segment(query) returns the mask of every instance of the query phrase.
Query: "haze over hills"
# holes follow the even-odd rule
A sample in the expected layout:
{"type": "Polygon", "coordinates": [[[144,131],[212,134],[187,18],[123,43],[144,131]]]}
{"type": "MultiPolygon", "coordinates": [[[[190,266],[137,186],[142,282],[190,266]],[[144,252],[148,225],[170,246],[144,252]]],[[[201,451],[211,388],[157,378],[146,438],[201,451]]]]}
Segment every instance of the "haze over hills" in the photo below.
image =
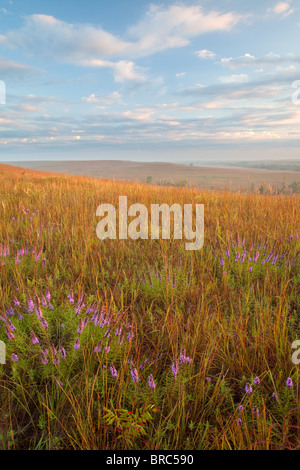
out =
{"type": "Polygon", "coordinates": [[[291,159],[287,160],[265,160],[231,161],[215,161],[211,160],[209,161],[191,162],[187,162],[190,164],[199,166],[212,167],[223,167],[246,168],[252,168],[268,170],[285,171],[295,171],[300,172],[300,160],[294,160],[291,159]]]}
{"type": "Polygon", "coordinates": [[[263,185],[276,187],[287,186],[300,180],[300,176],[298,171],[260,169],[254,168],[214,167],[181,164],[154,162],[138,162],[115,160],[91,160],[89,161],[41,161],[11,162],[18,167],[45,172],[58,173],[81,176],[86,176],[107,179],[144,182],[156,184],[173,185],[191,185],[204,188],[209,188],[220,189],[229,188],[235,190],[239,189],[246,190],[254,187],[258,188],[263,185]]]}

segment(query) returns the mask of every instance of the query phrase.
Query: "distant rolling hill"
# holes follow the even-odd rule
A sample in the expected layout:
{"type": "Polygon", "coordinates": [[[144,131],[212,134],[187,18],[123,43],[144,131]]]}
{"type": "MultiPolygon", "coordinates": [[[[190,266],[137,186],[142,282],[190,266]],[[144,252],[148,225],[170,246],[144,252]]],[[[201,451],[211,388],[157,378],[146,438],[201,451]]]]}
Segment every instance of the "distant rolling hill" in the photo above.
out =
{"type": "Polygon", "coordinates": [[[293,171],[257,169],[252,168],[214,167],[204,167],[180,164],[153,162],[139,162],[115,160],[102,160],[96,161],[38,161],[12,162],[12,164],[27,170],[35,170],[43,173],[48,172],[52,174],[62,173],[68,175],[86,176],[107,179],[144,182],[155,184],[178,185],[191,185],[204,188],[223,189],[229,188],[235,190],[239,189],[246,190],[254,187],[258,188],[262,185],[270,185],[274,187],[280,187],[283,183],[287,186],[292,183],[300,181],[300,176],[299,172],[293,171]]]}
{"type": "Polygon", "coordinates": [[[298,160],[274,160],[240,161],[225,161],[197,162],[193,162],[193,165],[201,166],[216,167],[229,167],[242,168],[271,170],[282,171],[291,171],[300,172],[300,159],[298,160]]]}

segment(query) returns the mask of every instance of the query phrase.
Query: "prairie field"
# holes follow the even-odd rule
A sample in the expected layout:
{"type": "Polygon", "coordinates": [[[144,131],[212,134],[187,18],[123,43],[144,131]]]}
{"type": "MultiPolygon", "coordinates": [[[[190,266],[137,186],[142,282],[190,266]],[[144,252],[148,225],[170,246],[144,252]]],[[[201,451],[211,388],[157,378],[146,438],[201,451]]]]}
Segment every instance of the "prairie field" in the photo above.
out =
{"type": "Polygon", "coordinates": [[[222,163],[214,167],[213,160],[207,167],[203,166],[164,162],[147,162],[111,160],[51,161],[37,161],[15,162],[14,165],[21,166],[24,170],[16,167],[16,171],[21,171],[25,173],[32,171],[62,173],[77,176],[84,176],[142,183],[148,182],[159,185],[190,186],[202,189],[209,189],[257,192],[261,191],[274,193],[285,192],[290,192],[293,185],[297,187],[297,193],[300,192],[299,160],[288,162],[273,162],[273,166],[258,168],[236,167],[222,167],[222,163]]]}
{"type": "Polygon", "coordinates": [[[300,449],[299,370],[292,343],[300,339],[300,255],[299,194],[272,195],[173,187],[71,176],[18,171],[3,166],[0,176],[0,339],[6,345],[6,363],[0,366],[0,449],[74,450],[267,450],[300,449]],[[184,240],[98,240],[96,208],[104,202],[118,207],[119,194],[128,196],[128,204],[205,204],[205,243],[200,251],[186,251],[184,240]]]}

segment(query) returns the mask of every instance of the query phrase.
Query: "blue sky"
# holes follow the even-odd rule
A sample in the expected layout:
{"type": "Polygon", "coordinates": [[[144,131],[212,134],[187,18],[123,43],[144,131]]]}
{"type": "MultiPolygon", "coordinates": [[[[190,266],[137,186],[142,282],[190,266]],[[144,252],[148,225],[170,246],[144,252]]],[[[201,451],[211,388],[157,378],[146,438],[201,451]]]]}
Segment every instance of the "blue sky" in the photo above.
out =
{"type": "Polygon", "coordinates": [[[300,1],[254,0],[250,2],[233,0],[173,1],[150,2],[141,0],[82,1],[0,0],[0,79],[6,84],[6,104],[0,104],[0,161],[43,159],[115,159],[180,161],[269,159],[299,158],[300,128],[300,104],[292,103],[293,83],[300,89],[300,1]]]}

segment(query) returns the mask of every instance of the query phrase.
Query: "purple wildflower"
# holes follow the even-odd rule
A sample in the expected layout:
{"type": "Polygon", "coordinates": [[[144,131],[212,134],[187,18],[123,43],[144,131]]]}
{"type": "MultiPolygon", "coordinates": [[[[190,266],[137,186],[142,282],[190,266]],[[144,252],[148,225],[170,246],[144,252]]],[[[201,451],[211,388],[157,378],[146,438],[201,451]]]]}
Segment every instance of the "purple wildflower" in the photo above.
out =
{"type": "Polygon", "coordinates": [[[43,315],[40,307],[39,305],[35,308],[37,315],[37,317],[40,319],[42,319],[43,315]]]}
{"type": "Polygon", "coordinates": [[[41,251],[37,253],[35,257],[35,261],[36,263],[39,259],[42,253],[42,250],[39,250],[41,251]]]}
{"type": "Polygon", "coordinates": [[[20,307],[20,303],[15,296],[14,298],[13,296],[13,301],[16,306],[20,307]]]}
{"type": "Polygon", "coordinates": [[[12,361],[17,362],[18,362],[19,358],[18,360],[18,357],[14,352],[11,356],[12,361]]]}
{"type": "Polygon", "coordinates": [[[260,385],[260,380],[258,376],[255,377],[253,382],[255,383],[253,384],[260,385]]]}
{"type": "Polygon", "coordinates": [[[286,386],[291,387],[293,387],[293,382],[291,378],[289,377],[286,382],[286,386]]]}
{"type": "Polygon", "coordinates": [[[246,382],[245,390],[247,394],[252,394],[253,390],[251,384],[247,383],[246,382]]]}
{"type": "Polygon", "coordinates": [[[10,316],[15,314],[15,310],[11,307],[9,307],[5,309],[7,317],[8,316],[10,316]]]}
{"type": "Polygon", "coordinates": [[[81,335],[83,331],[84,325],[83,321],[80,317],[79,324],[77,331],[79,335],[81,335]]]}
{"type": "Polygon", "coordinates": [[[48,323],[43,316],[42,318],[41,316],[41,323],[44,328],[48,328],[48,323]]]}
{"type": "Polygon", "coordinates": [[[240,262],[243,263],[245,261],[246,255],[244,252],[241,257],[240,262]]]}
{"type": "Polygon", "coordinates": [[[40,352],[41,356],[41,361],[43,365],[47,365],[48,363],[48,358],[47,360],[46,355],[44,351],[42,351],[40,352]]]}
{"type": "Polygon", "coordinates": [[[8,327],[10,330],[12,332],[16,330],[16,328],[8,318],[7,323],[8,327]]]}
{"type": "Polygon", "coordinates": [[[149,362],[149,358],[147,358],[142,362],[144,363],[140,364],[139,369],[140,370],[142,371],[147,363],[149,362]]]}
{"type": "Polygon", "coordinates": [[[47,302],[43,294],[41,294],[42,300],[42,304],[45,306],[47,306],[47,302]]]}
{"type": "Polygon", "coordinates": [[[121,336],[122,332],[122,326],[119,326],[116,330],[115,335],[117,336],[121,336]]]}
{"type": "Polygon", "coordinates": [[[27,303],[27,309],[28,313],[32,313],[34,309],[34,303],[30,297],[29,296],[27,303]]]}
{"type": "Polygon", "coordinates": [[[81,294],[78,300],[77,307],[75,315],[77,316],[80,312],[85,306],[85,304],[83,302],[83,294],[81,294]]]}
{"type": "Polygon", "coordinates": [[[101,351],[101,340],[94,349],[94,353],[97,353],[101,351]]]}
{"type": "Polygon", "coordinates": [[[112,362],[110,368],[110,369],[112,377],[117,378],[118,374],[117,370],[116,369],[113,364],[112,362]]]}
{"type": "Polygon", "coordinates": [[[152,373],[148,378],[148,384],[150,388],[154,389],[156,387],[152,373]]]}
{"type": "Polygon", "coordinates": [[[66,352],[64,348],[62,346],[60,349],[60,354],[63,360],[64,359],[66,358],[66,352]]]}
{"type": "Polygon", "coordinates": [[[139,377],[137,369],[134,367],[132,367],[130,372],[131,374],[132,380],[134,383],[138,383],[139,381],[139,377]]]}
{"type": "Polygon", "coordinates": [[[80,344],[79,339],[78,337],[75,343],[74,348],[76,350],[78,350],[80,348],[80,344]]]}
{"type": "Polygon", "coordinates": [[[10,329],[7,327],[5,327],[6,333],[9,339],[14,340],[14,336],[10,329]]]}
{"type": "Polygon", "coordinates": [[[39,344],[39,340],[38,339],[32,331],[31,330],[30,336],[31,334],[31,338],[32,344],[36,345],[34,344],[39,344]]]}
{"type": "Polygon", "coordinates": [[[127,337],[127,341],[130,342],[134,336],[134,332],[132,331],[128,333],[127,337]]]}
{"type": "Polygon", "coordinates": [[[54,355],[54,359],[52,360],[54,360],[54,364],[59,365],[60,361],[58,355],[56,355],[58,354],[54,355]]]}
{"type": "Polygon", "coordinates": [[[192,358],[189,357],[185,355],[185,350],[184,352],[180,354],[179,361],[180,365],[184,364],[185,363],[192,363],[192,358]]]}
{"type": "Polygon", "coordinates": [[[72,291],[71,290],[67,297],[69,299],[69,303],[72,304],[74,304],[74,300],[72,291]]]}
{"type": "Polygon", "coordinates": [[[178,361],[175,359],[172,364],[172,372],[175,379],[176,379],[176,378],[178,374],[178,361]]]}

